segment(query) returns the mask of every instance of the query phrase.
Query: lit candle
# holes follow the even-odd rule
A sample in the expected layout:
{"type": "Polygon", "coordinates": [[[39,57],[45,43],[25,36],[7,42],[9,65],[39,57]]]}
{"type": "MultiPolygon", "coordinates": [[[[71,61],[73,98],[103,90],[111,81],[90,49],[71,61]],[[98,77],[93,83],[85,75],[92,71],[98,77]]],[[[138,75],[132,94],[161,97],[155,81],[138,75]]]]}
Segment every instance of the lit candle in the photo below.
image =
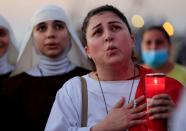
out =
{"type": "Polygon", "coordinates": [[[146,97],[148,98],[152,98],[153,96],[164,92],[165,88],[165,75],[162,73],[153,73],[149,74],[146,74],[145,81],[146,93],[146,97]]]}
{"type": "MultiPolygon", "coordinates": [[[[152,73],[150,74],[146,74],[145,79],[145,87],[146,91],[147,105],[147,110],[151,109],[150,108],[149,105],[151,104],[153,99],[151,98],[155,95],[160,94],[165,92],[165,75],[162,73],[152,73]]],[[[166,131],[166,126],[165,121],[161,120],[149,120],[148,118],[148,130],[151,131],[166,131]]]]}

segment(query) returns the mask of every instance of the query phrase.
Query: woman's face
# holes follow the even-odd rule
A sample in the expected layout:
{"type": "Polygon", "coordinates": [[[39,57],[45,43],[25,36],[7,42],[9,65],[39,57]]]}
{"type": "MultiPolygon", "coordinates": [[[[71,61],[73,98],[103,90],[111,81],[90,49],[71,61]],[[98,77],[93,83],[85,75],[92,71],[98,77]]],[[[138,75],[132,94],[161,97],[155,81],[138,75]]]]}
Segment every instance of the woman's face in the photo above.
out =
{"type": "Polygon", "coordinates": [[[9,34],[7,30],[8,29],[6,29],[2,27],[0,27],[0,57],[2,57],[6,52],[7,51],[10,40],[9,38],[9,34]]]}
{"type": "Polygon", "coordinates": [[[149,51],[163,49],[168,49],[169,51],[170,47],[170,43],[168,43],[168,41],[162,32],[158,30],[152,30],[145,32],[142,39],[142,45],[141,43],[142,50],[149,51]]]}
{"type": "Polygon", "coordinates": [[[44,55],[51,58],[55,58],[61,55],[64,51],[68,44],[70,44],[70,38],[69,33],[68,31],[65,23],[61,21],[53,20],[49,20],[51,21],[42,22],[38,24],[34,27],[33,33],[33,37],[34,43],[37,49],[40,52],[44,55]]]}
{"type": "Polygon", "coordinates": [[[126,62],[131,60],[132,50],[134,46],[134,40],[129,31],[126,25],[118,16],[111,12],[107,11],[108,12],[102,12],[98,14],[91,17],[88,24],[87,29],[86,37],[87,41],[87,47],[85,48],[88,56],[93,59],[94,63],[95,61],[96,66],[101,65],[109,64],[114,65],[122,64],[126,62]]]}

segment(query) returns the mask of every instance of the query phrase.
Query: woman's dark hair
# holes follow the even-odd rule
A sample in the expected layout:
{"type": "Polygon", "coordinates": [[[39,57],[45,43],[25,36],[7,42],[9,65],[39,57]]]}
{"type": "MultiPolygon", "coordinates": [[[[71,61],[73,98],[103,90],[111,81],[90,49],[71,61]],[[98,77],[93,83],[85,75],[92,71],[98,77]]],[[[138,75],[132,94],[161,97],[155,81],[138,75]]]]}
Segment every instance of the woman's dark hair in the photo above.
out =
{"type": "MultiPolygon", "coordinates": [[[[126,25],[130,34],[132,34],[132,32],[127,20],[127,19],[123,13],[116,8],[110,5],[103,5],[105,6],[101,6],[90,11],[85,18],[83,22],[82,29],[81,27],[82,35],[81,33],[82,37],[83,46],[86,47],[87,45],[87,40],[86,38],[87,28],[89,24],[89,22],[92,16],[94,16],[102,12],[111,12],[113,13],[121,19],[126,25]]],[[[91,58],[90,61],[91,61],[93,70],[96,70],[95,64],[91,58]]],[[[134,51],[131,53],[134,54],[134,51]]]]}
{"type": "Polygon", "coordinates": [[[169,43],[171,44],[171,39],[169,35],[165,29],[161,26],[157,25],[158,26],[151,26],[144,30],[142,34],[142,39],[144,35],[144,34],[149,31],[156,30],[160,31],[160,33],[161,31],[163,35],[164,35],[168,42],[169,43]]]}
{"type": "Polygon", "coordinates": [[[91,17],[98,14],[102,12],[108,11],[113,13],[119,17],[126,25],[130,33],[131,34],[132,34],[131,29],[128,23],[127,19],[123,13],[116,8],[110,5],[103,5],[105,6],[101,6],[90,11],[85,18],[83,22],[82,29],[81,27],[82,33],[82,41],[84,46],[87,46],[87,42],[86,35],[87,28],[91,17]]]}

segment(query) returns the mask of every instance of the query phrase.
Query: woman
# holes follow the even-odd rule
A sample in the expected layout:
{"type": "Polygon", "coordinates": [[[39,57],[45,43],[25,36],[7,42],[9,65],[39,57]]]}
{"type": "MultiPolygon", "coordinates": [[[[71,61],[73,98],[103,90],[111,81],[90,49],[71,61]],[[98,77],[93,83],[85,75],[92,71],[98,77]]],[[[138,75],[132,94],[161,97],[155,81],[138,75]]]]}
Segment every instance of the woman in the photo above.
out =
{"type": "Polygon", "coordinates": [[[31,24],[30,32],[26,37],[25,43],[22,48],[19,55],[18,59],[18,63],[14,74],[24,71],[24,72],[12,78],[5,82],[4,87],[2,92],[4,108],[3,113],[5,116],[6,123],[3,125],[10,124],[14,125],[6,127],[6,129],[9,128],[14,127],[14,129],[28,131],[43,131],[56,94],[57,90],[62,87],[63,83],[74,76],[81,75],[90,72],[87,70],[72,64],[67,55],[72,47],[79,47],[75,49],[80,52],[77,54],[75,53],[71,56],[74,60],[79,59],[79,63],[81,66],[83,61],[85,67],[86,61],[83,50],[81,43],[70,24],[64,12],[60,7],[53,5],[49,5],[41,8],[35,13],[32,19],[31,24]]]}
{"type": "Polygon", "coordinates": [[[17,58],[18,53],[15,47],[16,41],[12,30],[9,24],[4,17],[0,15],[0,83],[4,80],[8,78],[13,70],[14,68],[15,63],[17,58]]]}
{"type": "Polygon", "coordinates": [[[168,34],[165,29],[161,26],[152,26],[143,31],[141,47],[142,51],[142,56],[144,63],[143,65],[144,67],[153,69],[156,72],[160,72],[164,73],[170,77],[171,77],[179,81],[184,85],[186,85],[186,68],[183,66],[177,64],[172,61],[171,61],[170,57],[171,57],[172,44],[170,36],[168,34]]]}
{"type": "MultiPolygon", "coordinates": [[[[134,46],[134,38],[126,18],[120,11],[112,6],[107,5],[96,8],[89,12],[84,21],[82,29],[83,34],[82,34],[86,50],[88,57],[92,59],[96,68],[95,72],[82,76],[86,80],[88,99],[87,107],[88,111],[87,114],[82,111],[86,105],[83,103],[81,87],[82,84],[79,77],[75,77],[66,82],[58,92],[54,103],[46,126],[45,131],[112,131],[122,131],[127,129],[130,131],[147,131],[148,128],[145,117],[146,113],[145,112],[146,107],[145,98],[145,93],[144,78],[145,74],[151,72],[139,66],[134,63],[132,54],[134,46]],[[87,121],[83,121],[83,117],[87,115],[87,121]]],[[[151,110],[149,110],[150,119],[168,119],[174,103],[176,101],[182,86],[179,82],[167,77],[166,80],[166,93],[154,96],[151,106],[151,110]],[[170,83],[172,83],[170,87],[170,83]]]]}

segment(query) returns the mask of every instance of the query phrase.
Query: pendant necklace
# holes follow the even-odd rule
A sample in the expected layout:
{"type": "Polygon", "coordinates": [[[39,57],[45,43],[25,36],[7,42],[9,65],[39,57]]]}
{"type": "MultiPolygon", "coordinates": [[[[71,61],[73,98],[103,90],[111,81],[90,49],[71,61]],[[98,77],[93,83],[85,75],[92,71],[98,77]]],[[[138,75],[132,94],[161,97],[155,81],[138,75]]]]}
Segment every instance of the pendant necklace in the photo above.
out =
{"type": "MultiPolygon", "coordinates": [[[[96,71],[96,74],[95,74],[97,78],[99,85],[102,95],[104,101],[105,109],[108,116],[108,110],[106,101],[105,97],[101,83],[100,79],[96,71]]],[[[134,72],[133,70],[134,73],[132,78],[132,82],[131,86],[130,91],[128,102],[129,104],[130,101],[133,89],[134,82],[135,78],[135,63],[134,66],[134,72]]],[[[130,77],[129,79],[131,79],[130,77]]]]}

